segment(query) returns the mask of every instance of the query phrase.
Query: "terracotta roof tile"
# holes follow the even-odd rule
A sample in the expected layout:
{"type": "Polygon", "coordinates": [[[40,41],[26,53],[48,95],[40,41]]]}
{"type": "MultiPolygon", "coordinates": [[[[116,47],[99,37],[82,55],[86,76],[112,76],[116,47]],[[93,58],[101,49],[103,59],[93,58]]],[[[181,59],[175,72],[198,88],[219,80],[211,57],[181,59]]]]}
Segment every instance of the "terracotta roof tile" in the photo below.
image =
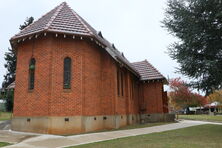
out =
{"type": "Polygon", "coordinates": [[[117,49],[113,47],[111,43],[104,38],[100,31],[100,34],[91,26],[80,16],[68,6],[66,2],[63,2],[63,3],[56,7],[55,8],[27,27],[19,32],[19,33],[12,37],[10,41],[16,40],[24,37],[33,35],[38,33],[47,32],[54,32],[67,34],[78,35],[82,35],[94,38],[104,45],[106,46],[106,51],[116,60],[122,63],[126,66],[133,72],[137,75],[139,76],[138,72],[136,70],[131,64],[117,49]]]}
{"type": "Polygon", "coordinates": [[[82,35],[90,37],[95,39],[105,46],[105,50],[117,61],[123,64],[130,70],[139,77],[140,76],[141,76],[141,80],[162,79],[164,78],[151,64],[146,61],[131,63],[124,57],[123,53],[122,53],[115,48],[116,47],[103,37],[101,32],[98,32],[73,10],[68,6],[66,2],[63,2],[63,3],[56,7],[52,10],[41,17],[41,18],[34,22],[30,25],[11,38],[11,42],[18,39],[40,33],[45,32],[54,32],[75,35],[82,35]]]}
{"type": "Polygon", "coordinates": [[[12,36],[12,40],[15,39],[23,37],[29,35],[45,31],[51,32],[49,31],[56,32],[60,32],[74,34],[89,35],[93,34],[91,32],[83,22],[73,10],[68,6],[66,2],[63,2],[63,3],[56,7],[52,10],[44,15],[39,19],[21,31],[13,37],[12,36]]]}
{"type": "Polygon", "coordinates": [[[63,2],[63,3],[56,7],[52,10],[44,15],[39,19],[21,31],[13,37],[12,36],[11,41],[27,36],[33,35],[37,33],[46,32],[55,32],[62,33],[66,34],[66,33],[74,35],[82,35],[92,37],[94,38],[106,46],[106,51],[116,60],[122,63],[123,63],[138,76],[140,76],[140,80],[144,80],[165,79],[165,77],[152,66],[147,60],[139,62],[131,63],[124,57],[123,53],[122,53],[115,48],[116,47],[103,37],[101,32],[98,32],[90,25],[80,16],[68,6],[66,2],[63,2]]]}
{"type": "Polygon", "coordinates": [[[139,73],[141,77],[140,79],[143,80],[152,80],[161,79],[165,79],[165,77],[154,67],[146,60],[139,62],[135,62],[131,64],[134,66],[134,67],[139,73]]]}
{"type": "Polygon", "coordinates": [[[24,37],[32,35],[43,32],[55,32],[67,34],[78,35],[82,35],[95,38],[97,40],[106,46],[106,51],[117,61],[122,63],[138,76],[141,76],[141,80],[163,79],[164,78],[151,64],[146,61],[131,63],[124,57],[122,53],[115,48],[111,43],[102,36],[101,31],[98,35],[98,32],[91,26],[81,17],[74,11],[68,6],[66,2],[63,2],[63,3],[56,7],[52,10],[41,17],[41,18],[34,22],[30,25],[11,38],[11,41],[24,37]]]}

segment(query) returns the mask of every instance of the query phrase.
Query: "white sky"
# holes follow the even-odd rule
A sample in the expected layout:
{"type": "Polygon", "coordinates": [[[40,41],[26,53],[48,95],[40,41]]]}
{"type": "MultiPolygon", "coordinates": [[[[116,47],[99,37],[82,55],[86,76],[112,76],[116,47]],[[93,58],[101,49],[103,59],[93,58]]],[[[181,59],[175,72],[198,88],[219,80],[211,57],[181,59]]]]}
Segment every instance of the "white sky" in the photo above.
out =
{"type": "MultiPolygon", "coordinates": [[[[81,16],[98,31],[102,31],[103,36],[108,39],[112,43],[114,43],[117,49],[124,53],[124,54],[131,62],[140,61],[147,59],[152,64],[166,77],[174,78],[179,76],[185,78],[179,74],[175,74],[175,68],[179,65],[169,57],[167,53],[167,47],[175,40],[162,26],[161,22],[164,17],[164,9],[166,6],[166,0],[94,0],[66,0],[69,6],[81,16]]],[[[3,80],[3,76],[6,72],[4,65],[4,54],[10,46],[9,41],[10,38],[19,31],[19,25],[23,23],[27,17],[33,16],[35,20],[37,19],[64,1],[62,0],[9,0],[5,1],[1,1],[0,10],[0,85],[3,80]]]]}

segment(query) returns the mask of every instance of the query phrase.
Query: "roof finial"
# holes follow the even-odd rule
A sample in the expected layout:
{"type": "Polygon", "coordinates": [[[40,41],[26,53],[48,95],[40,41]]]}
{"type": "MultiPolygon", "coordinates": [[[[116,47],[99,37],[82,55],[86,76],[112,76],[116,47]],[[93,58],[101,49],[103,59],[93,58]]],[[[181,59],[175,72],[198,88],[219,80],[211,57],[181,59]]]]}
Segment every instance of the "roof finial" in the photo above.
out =
{"type": "Polygon", "coordinates": [[[113,42],[112,47],[112,48],[116,50],[116,48],[113,42]]]}
{"type": "Polygon", "coordinates": [[[100,32],[99,30],[98,35],[102,38],[103,38],[101,30],[100,32]]]}
{"type": "Polygon", "coordinates": [[[62,2],[63,6],[65,3],[67,6],[67,2],[63,1],[65,2],[62,2]]]}
{"type": "Polygon", "coordinates": [[[125,59],[124,53],[122,51],[122,55],[125,59]]]}

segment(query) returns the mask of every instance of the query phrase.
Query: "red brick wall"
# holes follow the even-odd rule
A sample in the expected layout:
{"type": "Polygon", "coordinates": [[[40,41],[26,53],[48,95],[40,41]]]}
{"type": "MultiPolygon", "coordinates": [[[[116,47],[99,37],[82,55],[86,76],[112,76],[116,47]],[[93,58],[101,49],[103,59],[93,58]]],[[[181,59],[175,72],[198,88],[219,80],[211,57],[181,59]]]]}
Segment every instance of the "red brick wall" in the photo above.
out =
{"type": "Polygon", "coordinates": [[[56,38],[55,35],[46,34],[48,35],[45,37],[41,37],[20,43],[17,49],[17,61],[16,81],[14,111],[14,116],[57,116],[96,115],[112,115],[139,114],[139,103],[141,104],[142,97],[146,102],[147,106],[147,112],[152,113],[163,112],[162,91],[162,83],[153,83],[145,84],[141,87],[136,77],[124,67],[120,67],[104,49],[100,48],[90,41],[83,39],[83,40],[60,36],[56,38]],[[72,72],[71,89],[63,89],[63,63],[65,57],[70,57],[72,60],[71,74],[72,72]],[[28,88],[29,62],[32,56],[32,50],[33,52],[33,56],[36,60],[35,79],[35,89],[29,92],[28,88]],[[124,96],[118,96],[117,91],[117,68],[124,72],[124,82],[123,86],[124,90],[124,96]],[[132,93],[132,80],[136,86],[134,89],[134,93],[132,93]],[[138,93],[144,89],[144,94],[142,95],[138,93]]]}
{"type": "MultiPolygon", "coordinates": [[[[63,116],[86,115],[107,115],[115,114],[118,107],[114,106],[120,102],[117,98],[116,85],[116,62],[105,51],[94,44],[87,41],[60,37],[56,38],[55,36],[48,35],[34,40],[34,47],[32,40],[28,40],[19,45],[17,49],[18,58],[15,94],[15,99],[14,116],[63,116]],[[63,62],[65,57],[69,56],[72,60],[72,71],[71,89],[63,89],[63,62]],[[31,59],[32,51],[33,46],[33,56],[36,60],[35,81],[35,87],[33,91],[28,91],[28,84],[29,60],[31,59]]],[[[124,98],[121,102],[125,102],[124,98]]]]}
{"type": "Polygon", "coordinates": [[[164,113],[168,113],[169,112],[168,107],[168,101],[167,92],[163,92],[163,109],[164,113]]]}
{"type": "Polygon", "coordinates": [[[91,44],[88,43],[84,49],[83,51],[84,57],[84,68],[83,72],[84,76],[83,79],[84,87],[83,98],[84,102],[83,107],[84,111],[84,115],[95,115],[114,114],[115,104],[114,104],[116,96],[116,85],[115,76],[116,65],[113,59],[104,51],[106,49],[97,48],[94,44],[90,43],[91,44]]]}
{"type": "MultiPolygon", "coordinates": [[[[126,69],[122,67],[117,66],[117,67],[121,72],[122,70],[124,75],[123,78],[123,82],[124,80],[123,87],[124,94],[123,97],[120,93],[120,95],[117,95],[116,102],[116,114],[138,114],[139,112],[139,96],[138,89],[134,89],[134,93],[132,93],[132,82],[133,80],[135,84],[138,83],[138,77],[136,80],[136,77],[132,75],[133,74],[126,69]]],[[[117,91],[117,87],[116,90],[116,94],[118,94],[117,91]]],[[[117,76],[117,71],[116,74],[117,76]]],[[[117,78],[116,79],[117,81],[117,78]]]]}
{"type": "Polygon", "coordinates": [[[148,83],[144,83],[142,84],[143,88],[143,97],[146,110],[145,113],[151,114],[154,113],[163,113],[163,89],[162,91],[163,83],[161,82],[152,82],[148,83]]]}
{"type": "Polygon", "coordinates": [[[83,54],[82,49],[83,51],[86,47],[85,42],[80,40],[75,40],[68,38],[59,37],[57,38],[53,36],[53,38],[52,53],[51,57],[52,57],[51,81],[51,86],[52,84],[51,90],[50,105],[49,103],[50,109],[50,115],[53,116],[69,116],[80,115],[82,114],[83,106],[82,108],[83,101],[83,97],[82,93],[84,89],[83,82],[83,54]],[[71,89],[63,89],[63,72],[64,58],[69,56],[72,60],[71,67],[71,89]]]}
{"type": "Polygon", "coordinates": [[[117,94],[116,83],[116,64],[114,61],[106,51],[102,50],[102,55],[101,59],[102,67],[101,65],[102,70],[101,81],[102,82],[101,87],[101,114],[103,113],[109,115],[114,115],[115,113],[115,105],[117,94]]]}
{"type": "Polygon", "coordinates": [[[129,83],[129,87],[128,91],[129,89],[128,95],[129,93],[129,113],[132,114],[138,114],[139,112],[139,100],[140,102],[139,98],[140,100],[139,91],[139,82],[138,78],[137,78],[133,75],[129,73],[128,72],[129,83]]]}
{"type": "Polygon", "coordinates": [[[37,116],[48,115],[49,111],[49,107],[48,107],[50,95],[50,67],[51,57],[50,59],[51,52],[51,48],[52,40],[50,39],[42,38],[44,39],[34,40],[28,40],[20,44],[18,48],[17,49],[17,62],[16,79],[16,83],[14,101],[14,115],[17,116],[37,116]],[[35,86],[34,90],[30,91],[28,89],[28,83],[29,67],[29,63],[32,56],[32,48],[34,48],[33,52],[33,56],[36,60],[35,77],[35,86]],[[44,47],[42,46],[44,43],[44,47]]]}

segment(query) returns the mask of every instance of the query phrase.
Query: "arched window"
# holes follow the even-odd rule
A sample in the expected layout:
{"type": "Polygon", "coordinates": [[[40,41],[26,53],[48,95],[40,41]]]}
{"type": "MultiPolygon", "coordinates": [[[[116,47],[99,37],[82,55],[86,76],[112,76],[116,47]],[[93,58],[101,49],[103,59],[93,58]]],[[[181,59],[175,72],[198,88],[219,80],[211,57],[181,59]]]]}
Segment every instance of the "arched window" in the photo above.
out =
{"type": "Polygon", "coordinates": [[[64,89],[70,89],[71,87],[71,58],[67,57],[64,59],[64,78],[63,85],[64,89]]]}
{"type": "Polygon", "coordinates": [[[29,66],[29,88],[30,90],[34,89],[35,74],[35,64],[36,62],[34,58],[33,57],[30,61],[29,66]]]}
{"type": "Polygon", "coordinates": [[[117,72],[117,88],[118,96],[124,96],[124,80],[125,82],[124,77],[124,72],[120,69],[118,67],[117,72]]]}

